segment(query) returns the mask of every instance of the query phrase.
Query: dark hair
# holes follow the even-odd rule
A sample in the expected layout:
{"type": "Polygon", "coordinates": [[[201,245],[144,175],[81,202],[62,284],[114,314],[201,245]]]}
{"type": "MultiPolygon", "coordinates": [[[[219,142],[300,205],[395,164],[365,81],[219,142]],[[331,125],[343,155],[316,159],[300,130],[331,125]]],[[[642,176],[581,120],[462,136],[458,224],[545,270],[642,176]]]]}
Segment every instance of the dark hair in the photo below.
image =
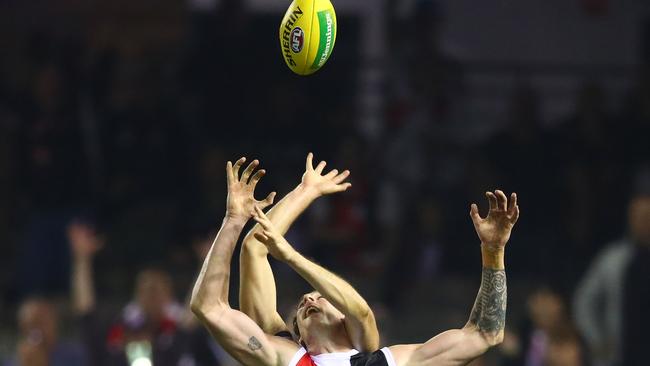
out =
{"type": "Polygon", "coordinates": [[[294,316],[292,324],[293,326],[294,337],[296,338],[296,341],[300,343],[300,345],[306,349],[308,349],[307,348],[306,344],[302,341],[300,339],[301,336],[300,333],[297,320],[297,316],[298,315],[294,316]]]}
{"type": "Polygon", "coordinates": [[[300,333],[297,321],[297,316],[294,316],[292,324],[293,324],[293,329],[294,335],[298,338],[300,338],[300,333]]]}

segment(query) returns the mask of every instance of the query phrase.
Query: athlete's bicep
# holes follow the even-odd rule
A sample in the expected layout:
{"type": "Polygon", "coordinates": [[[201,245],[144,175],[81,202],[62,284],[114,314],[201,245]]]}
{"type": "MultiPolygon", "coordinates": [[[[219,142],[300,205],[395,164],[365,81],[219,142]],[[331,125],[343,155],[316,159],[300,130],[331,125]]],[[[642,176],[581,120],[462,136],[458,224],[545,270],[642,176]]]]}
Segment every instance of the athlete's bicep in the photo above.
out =
{"type": "Polygon", "coordinates": [[[457,329],[444,332],[434,337],[425,343],[421,344],[399,345],[389,347],[398,366],[455,366],[464,365],[481,355],[488,349],[487,343],[478,333],[468,329],[457,329]]]}
{"type": "Polygon", "coordinates": [[[229,308],[221,308],[201,316],[203,322],[217,342],[236,360],[245,365],[258,365],[273,366],[287,364],[298,349],[298,345],[285,339],[264,333],[258,325],[242,312],[229,308]]]}

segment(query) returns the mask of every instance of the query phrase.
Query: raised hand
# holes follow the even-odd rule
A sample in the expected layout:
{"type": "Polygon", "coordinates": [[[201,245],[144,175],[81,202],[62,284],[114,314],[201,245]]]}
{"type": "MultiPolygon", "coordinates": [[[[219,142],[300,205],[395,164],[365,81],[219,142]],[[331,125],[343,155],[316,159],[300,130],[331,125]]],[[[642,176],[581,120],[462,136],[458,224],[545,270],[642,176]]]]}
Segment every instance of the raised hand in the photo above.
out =
{"type": "Polygon", "coordinates": [[[273,224],[260,208],[256,207],[255,209],[256,213],[253,218],[262,226],[262,233],[257,232],[253,235],[268,248],[269,252],[275,259],[287,262],[295,252],[293,248],[278,231],[273,224]]]}
{"type": "Polygon", "coordinates": [[[512,193],[509,201],[504,193],[498,189],[494,193],[490,192],[486,192],[486,196],[489,202],[489,211],[486,218],[481,218],[476,204],[472,204],[470,214],[476,231],[482,243],[492,248],[504,248],[510,237],[511,231],[519,216],[519,208],[517,204],[517,197],[516,193],[512,193]]]}
{"type": "Polygon", "coordinates": [[[259,181],[265,174],[265,170],[259,170],[253,174],[259,163],[258,159],[251,162],[243,172],[240,178],[239,171],[247,158],[241,157],[234,165],[229,161],[227,162],[226,171],[228,187],[227,206],[226,217],[231,219],[240,220],[244,222],[248,221],[255,213],[255,207],[264,208],[272,204],[275,196],[275,192],[270,193],[264,200],[259,201],[254,198],[254,191],[256,186],[259,181]]]}
{"type": "Polygon", "coordinates": [[[326,161],[321,161],[314,169],[313,164],[313,154],[309,153],[306,160],[306,168],[302,178],[302,184],[305,188],[313,191],[318,196],[320,196],[347,190],[351,185],[351,183],[343,183],[350,174],[350,173],[347,169],[339,174],[338,169],[334,169],[323,176],[323,172],[326,165],[326,161]]]}
{"type": "Polygon", "coordinates": [[[67,230],[67,236],[72,252],[76,258],[89,258],[94,256],[104,245],[104,238],[98,235],[92,227],[83,223],[75,221],[68,225],[67,230]]]}

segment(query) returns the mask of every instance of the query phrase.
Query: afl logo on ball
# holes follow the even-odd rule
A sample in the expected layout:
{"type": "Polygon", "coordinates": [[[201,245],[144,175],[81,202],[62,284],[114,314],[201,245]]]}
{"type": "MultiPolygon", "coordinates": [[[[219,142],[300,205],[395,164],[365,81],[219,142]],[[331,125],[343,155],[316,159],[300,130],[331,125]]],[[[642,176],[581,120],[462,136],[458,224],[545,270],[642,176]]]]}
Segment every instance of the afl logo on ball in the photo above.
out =
{"type": "Polygon", "coordinates": [[[299,27],[295,27],[297,28],[294,28],[291,34],[291,48],[294,53],[298,53],[303,49],[304,39],[304,34],[303,30],[299,27]]]}

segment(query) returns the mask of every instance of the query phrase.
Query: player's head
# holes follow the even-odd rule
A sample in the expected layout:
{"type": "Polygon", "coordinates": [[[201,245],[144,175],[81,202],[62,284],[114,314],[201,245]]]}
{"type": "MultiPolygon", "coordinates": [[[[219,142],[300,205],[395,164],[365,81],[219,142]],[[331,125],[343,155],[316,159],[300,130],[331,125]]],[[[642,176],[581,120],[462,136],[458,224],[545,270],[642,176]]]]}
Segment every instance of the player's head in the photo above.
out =
{"type": "Polygon", "coordinates": [[[163,317],[165,308],[173,299],[172,283],[170,277],[165,271],[158,269],[145,269],[138,273],[135,288],[135,300],[149,318],[158,318],[163,317]]]}
{"type": "Polygon", "coordinates": [[[345,329],[343,323],[345,316],[317,291],[313,291],[302,296],[297,305],[296,315],[293,324],[294,332],[298,338],[302,341],[317,333],[321,335],[335,335],[345,329]]]}
{"type": "Polygon", "coordinates": [[[23,302],[18,309],[18,325],[21,337],[27,337],[33,342],[42,342],[47,346],[53,346],[58,335],[58,314],[54,304],[45,299],[39,298],[32,298],[23,302]]]}
{"type": "Polygon", "coordinates": [[[566,305],[559,291],[547,285],[542,285],[536,289],[529,295],[528,302],[528,310],[530,318],[536,327],[545,331],[551,331],[561,326],[565,321],[566,309],[566,305]]]}

